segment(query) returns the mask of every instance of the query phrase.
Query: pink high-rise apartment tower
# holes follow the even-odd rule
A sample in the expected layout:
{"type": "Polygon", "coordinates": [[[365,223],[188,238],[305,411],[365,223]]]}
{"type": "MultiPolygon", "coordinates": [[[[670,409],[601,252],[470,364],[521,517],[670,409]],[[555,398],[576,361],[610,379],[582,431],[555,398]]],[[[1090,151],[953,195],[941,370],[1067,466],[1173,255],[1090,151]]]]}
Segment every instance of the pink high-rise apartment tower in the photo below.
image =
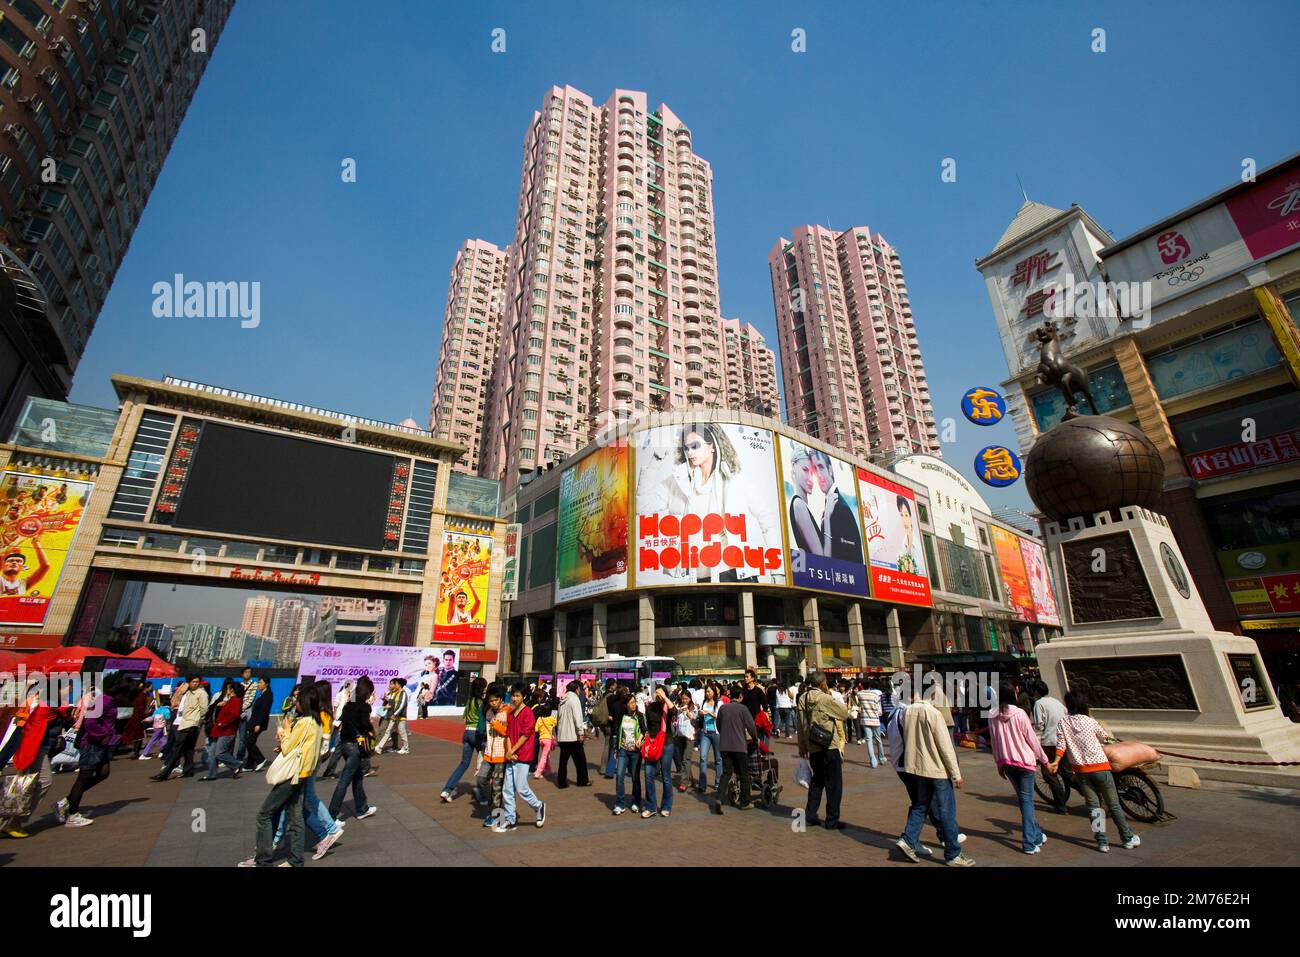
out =
{"type": "Polygon", "coordinates": [[[710,165],[693,152],[690,129],[663,104],[652,111],[643,92],[616,90],[601,106],[573,87],[552,87],[527,130],[505,310],[488,414],[495,441],[484,443],[480,475],[503,479],[508,495],[522,473],[561,459],[583,447],[598,430],[660,410],[729,404],[723,357],[710,165]]]}
{"type": "Polygon", "coordinates": [[[757,328],[736,318],[721,320],[727,389],[725,407],[747,411],[776,418],[780,418],[780,394],[777,379],[775,355],[757,328]]]}
{"type": "Polygon", "coordinates": [[[509,252],[482,240],[466,240],[458,251],[452,267],[443,321],[441,341],[428,429],[437,436],[466,446],[468,451],[453,467],[459,472],[478,474],[484,434],[497,430],[490,420],[485,420],[488,409],[491,376],[495,362],[506,293],[509,252]]]}
{"type": "Polygon", "coordinates": [[[788,422],[830,443],[885,464],[914,451],[939,455],[939,441],[904,278],[897,253],[880,234],[861,226],[839,232],[810,224],[795,228],[792,239],[780,238],[769,255],[788,422]]]}

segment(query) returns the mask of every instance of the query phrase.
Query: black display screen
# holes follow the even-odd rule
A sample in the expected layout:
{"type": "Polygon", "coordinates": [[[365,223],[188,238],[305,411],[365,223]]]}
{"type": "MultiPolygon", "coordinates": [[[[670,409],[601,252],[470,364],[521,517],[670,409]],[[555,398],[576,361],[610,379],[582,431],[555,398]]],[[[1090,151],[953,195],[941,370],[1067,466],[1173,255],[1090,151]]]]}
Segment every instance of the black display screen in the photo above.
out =
{"type": "Polygon", "coordinates": [[[382,547],[394,464],[392,456],[306,439],[204,421],[175,520],[178,527],[378,550],[382,547]]]}

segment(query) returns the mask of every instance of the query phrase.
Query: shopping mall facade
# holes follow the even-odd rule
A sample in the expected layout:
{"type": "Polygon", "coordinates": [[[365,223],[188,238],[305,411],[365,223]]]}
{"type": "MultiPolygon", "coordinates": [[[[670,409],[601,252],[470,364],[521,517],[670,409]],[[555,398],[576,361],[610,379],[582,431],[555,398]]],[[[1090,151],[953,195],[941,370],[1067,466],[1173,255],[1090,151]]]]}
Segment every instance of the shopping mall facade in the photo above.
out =
{"type": "Polygon", "coordinates": [[[763,674],[789,676],[820,667],[843,675],[929,664],[941,668],[1030,663],[1035,645],[1061,633],[1042,544],[994,517],[967,481],[937,458],[913,455],[886,471],[770,418],[741,412],[713,410],[652,414],[533,477],[502,503],[510,544],[503,609],[502,674],[562,674],[570,661],[615,655],[672,656],[689,675],[734,675],[751,666],[763,674]]]}
{"type": "Polygon", "coordinates": [[[453,473],[452,465],[465,450],[408,423],[395,425],[178,379],[155,380],[113,376],[120,407],[109,411],[38,398],[30,399],[11,442],[0,446],[0,500],[5,570],[4,592],[0,596],[0,647],[25,651],[60,645],[103,647],[124,636],[113,628],[125,595],[142,583],[161,589],[182,585],[214,586],[259,595],[335,596],[353,603],[388,603],[382,633],[366,642],[456,649],[461,673],[495,674],[505,523],[499,519],[499,483],[453,473]],[[460,591],[474,597],[461,609],[450,607],[460,591]]]}
{"type": "Polygon", "coordinates": [[[1085,370],[1099,411],[1139,426],[1160,450],[1165,465],[1164,508],[1216,629],[1253,636],[1275,677],[1300,675],[1300,327],[1300,158],[1298,154],[1116,241],[1077,204],[1066,211],[1027,201],[992,251],[975,263],[984,276],[1012,376],[1003,385],[1023,451],[1061,419],[1065,407],[1058,390],[1035,379],[1040,349],[1033,332],[1050,316],[1056,320],[1065,357],[1085,370]]]}

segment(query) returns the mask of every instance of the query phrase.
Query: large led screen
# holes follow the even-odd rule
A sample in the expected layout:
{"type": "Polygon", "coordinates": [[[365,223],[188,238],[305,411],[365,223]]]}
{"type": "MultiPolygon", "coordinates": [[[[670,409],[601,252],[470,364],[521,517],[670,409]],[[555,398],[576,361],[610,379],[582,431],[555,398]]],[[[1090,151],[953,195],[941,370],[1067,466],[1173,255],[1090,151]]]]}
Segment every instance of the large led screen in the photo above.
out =
{"type": "Polygon", "coordinates": [[[382,548],[394,465],[393,457],[358,449],[206,421],[201,432],[176,517],[177,527],[370,549],[382,548]]]}

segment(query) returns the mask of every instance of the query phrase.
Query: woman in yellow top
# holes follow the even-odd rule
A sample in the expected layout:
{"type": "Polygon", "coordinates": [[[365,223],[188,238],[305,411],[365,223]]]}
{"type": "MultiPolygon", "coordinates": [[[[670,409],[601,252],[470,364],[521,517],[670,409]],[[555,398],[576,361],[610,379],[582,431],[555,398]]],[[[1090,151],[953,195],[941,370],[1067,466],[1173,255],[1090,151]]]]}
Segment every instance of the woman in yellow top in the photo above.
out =
{"type": "Polygon", "coordinates": [[[277,814],[284,813],[289,859],[280,866],[303,867],[304,829],[302,800],[305,781],[313,775],[318,762],[321,737],[319,716],[323,709],[317,689],[311,684],[300,689],[295,704],[295,714],[290,722],[282,721],[278,732],[280,756],[290,757],[297,753],[301,758],[297,779],[274,785],[257,814],[256,848],[255,857],[239,863],[241,867],[269,867],[274,851],[273,822],[277,814]]]}

